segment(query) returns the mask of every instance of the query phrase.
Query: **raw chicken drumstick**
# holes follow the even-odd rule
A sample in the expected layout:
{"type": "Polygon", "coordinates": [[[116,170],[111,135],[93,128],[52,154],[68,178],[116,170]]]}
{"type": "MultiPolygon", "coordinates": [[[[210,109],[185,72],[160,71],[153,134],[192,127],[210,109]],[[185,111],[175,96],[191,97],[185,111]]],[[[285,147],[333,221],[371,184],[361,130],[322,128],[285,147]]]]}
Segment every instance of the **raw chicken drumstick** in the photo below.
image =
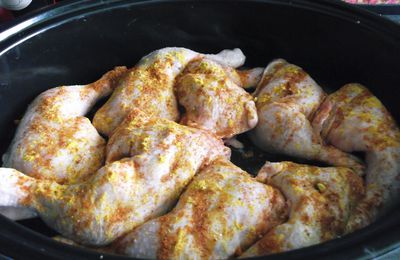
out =
{"type": "Polygon", "coordinates": [[[318,160],[336,166],[345,166],[351,168],[361,175],[363,171],[363,167],[355,157],[340,150],[332,146],[324,144],[319,135],[313,128],[310,122],[315,112],[326,96],[323,91],[309,75],[300,68],[281,59],[271,62],[267,67],[259,84],[254,94],[257,99],[256,103],[258,114],[258,125],[252,130],[251,135],[254,144],[265,150],[307,159],[312,160],[318,160]]]}
{"type": "Polygon", "coordinates": [[[35,178],[55,181],[61,184],[79,182],[85,180],[91,174],[97,171],[103,165],[105,152],[105,141],[97,132],[88,118],[84,117],[99,99],[111,93],[121,75],[126,72],[126,67],[119,67],[105,74],[100,80],[88,85],[64,86],[47,90],[37,97],[28,108],[18,127],[17,131],[7,153],[3,157],[3,167],[13,168],[35,178]]]}
{"type": "Polygon", "coordinates": [[[182,124],[210,131],[222,138],[229,138],[254,128],[258,121],[256,108],[252,96],[241,87],[251,85],[256,85],[257,78],[253,75],[257,73],[261,75],[260,69],[239,72],[229,67],[224,66],[206,58],[191,61],[176,81],[175,89],[178,101],[186,110],[181,121],[182,124]]]}
{"type": "Polygon", "coordinates": [[[356,209],[349,223],[349,231],[363,227],[374,221],[379,214],[383,212],[382,209],[389,208],[396,201],[400,194],[400,132],[395,121],[379,100],[366,88],[359,84],[348,84],[329,96],[318,111],[313,123],[316,129],[320,130],[323,138],[329,143],[346,152],[360,151],[366,153],[366,196],[356,209]]]}
{"type": "Polygon", "coordinates": [[[181,197],[176,207],[168,214],[147,222],[122,238],[115,241],[111,246],[116,252],[138,258],[165,259],[225,259],[241,253],[271,228],[285,220],[286,216],[286,207],[284,199],[280,192],[272,187],[258,182],[248,174],[225,159],[218,159],[202,170],[189,185],[181,197]]]}
{"type": "MultiPolygon", "coordinates": [[[[137,150],[132,152],[132,157],[110,163],[99,170],[84,183],[69,185],[61,185],[51,181],[35,179],[10,168],[0,168],[0,178],[3,182],[0,186],[0,206],[24,206],[34,209],[46,223],[64,236],[82,244],[98,246],[105,245],[149,219],[163,214],[173,206],[183,189],[199,169],[221,155],[229,158],[230,150],[223,145],[222,141],[203,131],[179,125],[166,119],[148,118],[134,110],[133,121],[125,121],[116,132],[117,136],[124,128],[133,126],[129,141],[137,150]]],[[[112,151],[117,150],[112,147],[112,151]]]]}
{"type": "MultiPolygon", "coordinates": [[[[84,116],[100,98],[110,94],[117,83],[119,77],[126,72],[126,67],[118,67],[104,75],[101,79],[91,84],[59,87],[48,90],[39,95],[28,108],[18,127],[7,153],[3,155],[3,167],[13,168],[35,178],[51,180],[61,183],[73,183],[83,181],[100,168],[104,161],[105,147],[106,143],[93,126],[89,120],[84,116]]],[[[32,211],[25,209],[17,209],[0,207],[0,212],[13,219],[29,218],[35,215],[32,211]]]]}
{"type": "Polygon", "coordinates": [[[132,68],[112,95],[105,105],[98,110],[94,118],[93,123],[97,130],[105,135],[110,136],[113,131],[123,120],[133,108],[137,108],[151,116],[159,117],[175,121],[179,119],[178,109],[176,99],[174,95],[173,87],[176,76],[183,70],[188,63],[194,59],[205,57],[229,66],[236,67],[240,66],[244,63],[245,57],[240,49],[229,50],[225,50],[215,55],[205,55],[183,48],[165,48],[153,52],[142,58],[136,66],[132,68]]]}
{"type": "Polygon", "coordinates": [[[257,179],[281,190],[289,202],[290,208],[289,218],[286,223],[276,226],[270,231],[259,241],[244,253],[241,257],[247,257],[263,255],[287,251],[317,244],[337,237],[343,234],[350,214],[351,210],[363,195],[363,185],[362,178],[349,169],[342,167],[319,167],[296,164],[291,162],[271,163],[267,162],[259,172],[257,179]]]}

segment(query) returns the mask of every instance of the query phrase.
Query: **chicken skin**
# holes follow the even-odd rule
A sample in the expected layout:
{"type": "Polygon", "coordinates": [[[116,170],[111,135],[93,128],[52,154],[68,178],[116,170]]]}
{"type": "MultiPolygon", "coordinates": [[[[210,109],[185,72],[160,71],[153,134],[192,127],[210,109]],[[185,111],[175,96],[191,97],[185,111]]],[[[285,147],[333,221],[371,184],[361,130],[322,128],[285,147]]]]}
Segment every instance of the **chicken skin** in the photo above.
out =
{"type": "Polygon", "coordinates": [[[320,131],[323,138],[329,143],[344,151],[349,152],[357,151],[366,153],[366,195],[362,202],[360,203],[352,216],[348,226],[349,232],[355,229],[361,228],[374,221],[379,214],[396,202],[400,194],[400,132],[395,121],[380,101],[366,88],[359,84],[347,84],[337,91],[330,95],[322,105],[313,122],[315,128],[320,131]]]}
{"type": "MultiPolygon", "coordinates": [[[[164,214],[173,206],[183,189],[200,168],[221,156],[229,158],[231,150],[224,146],[222,141],[203,131],[179,125],[169,120],[157,118],[149,118],[134,110],[135,115],[128,116],[126,121],[116,130],[115,135],[123,133],[126,128],[133,127],[129,141],[132,145],[129,157],[107,164],[90,177],[86,182],[70,185],[61,185],[52,181],[36,179],[9,168],[0,168],[0,177],[2,181],[0,188],[0,206],[22,206],[34,209],[45,222],[64,236],[77,242],[86,245],[98,246],[105,245],[149,219],[164,214]]],[[[112,143],[110,150],[115,151],[112,146],[117,144],[112,143]]]]}
{"type": "Polygon", "coordinates": [[[173,88],[176,76],[181,72],[190,61],[203,57],[208,58],[229,66],[236,67],[240,66],[244,63],[245,57],[239,49],[230,50],[226,50],[214,55],[205,55],[183,48],[165,48],[153,52],[142,58],[136,66],[130,70],[113,93],[109,100],[97,112],[94,117],[93,124],[100,133],[110,136],[116,127],[120,124],[133,108],[137,108],[151,116],[165,118],[176,122],[179,118],[178,108],[173,88]]]}
{"type": "Polygon", "coordinates": [[[68,183],[73,183],[85,180],[92,173],[96,172],[103,164],[106,144],[104,140],[92,125],[89,119],[84,116],[100,98],[110,94],[120,76],[127,71],[124,67],[117,67],[116,69],[105,74],[100,80],[88,85],[66,86],[54,88],[46,91],[39,95],[28,108],[18,127],[17,131],[7,153],[3,157],[3,167],[13,168],[35,178],[52,180],[61,184],[68,183]]]}
{"type": "Polygon", "coordinates": [[[225,259],[238,254],[255,242],[260,236],[276,225],[282,223],[286,216],[286,207],[284,198],[278,190],[258,182],[245,172],[227,160],[222,158],[215,161],[210,165],[202,169],[189,185],[176,206],[169,214],[147,222],[122,238],[117,240],[112,245],[116,252],[138,258],[165,259],[225,259]]]}
{"type": "MultiPolygon", "coordinates": [[[[6,154],[3,155],[3,167],[13,168],[35,178],[55,181],[59,183],[74,183],[83,181],[100,168],[104,162],[105,148],[106,143],[93,126],[89,120],[84,116],[100,98],[110,94],[117,83],[119,77],[126,72],[126,67],[118,67],[104,75],[101,79],[91,84],[59,87],[48,90],[39,95],[28,108],[25,114],[20,122],[13,140],[6,154]]],[[[13,219],[29,218],[35,215],[28,210],[0,207],[0,212],[13,219]]]]}
{"type": "Polygon", "coordinates": [[[257,256],[287,251],[317,244],[337,237],[343,234],[350,214],[351,210],[363,195],[363,185],[362,178],[348,168],[340,167],[319,167],[297,164],[289,162],[272,163],[267,162],[260,171],[257,177],[259,181],[266,183],[281,190],[289,202],[290,208],[289,218],[286,223],[276,226],[270,231],[260,240],[245,252],[241,257],[246,257],[257,256]]]}
{"type": "Polygon", "coordinates": [[[256,103],[258,115],[258,124],[251,132],[251,137],[255,145],[266,151],[275,152],[305,159],[322,161],[330,165],[350,167],[358,173],[362,175],[363,167],[357,158],[349,154],[345,153],[334,147],[329,145],[325,145],[319,135],[313,128],[310,121],[326,95],[310,76],[300,68],[281,59],[279,59],[269,64],[265,70],[262,78],[254,94],[257,99],[256,103]]]}
{"type": "Polygon", "coordinates": [[[252,96],[242,88],[251,85],[255,85],[258,78],[253,76],[257,73],[261,74],[259,69],[238,72],[235,70],[205,58],[191,61],[176,81],[175,89],[179,104],[185,107],[185,113],[181,121],[182,124],[210,131],[222,138],[229,138],[254,128],[258,121],[257,112],[252,96]],[[252,76],[245,76],[247,74],[252,76]]]}

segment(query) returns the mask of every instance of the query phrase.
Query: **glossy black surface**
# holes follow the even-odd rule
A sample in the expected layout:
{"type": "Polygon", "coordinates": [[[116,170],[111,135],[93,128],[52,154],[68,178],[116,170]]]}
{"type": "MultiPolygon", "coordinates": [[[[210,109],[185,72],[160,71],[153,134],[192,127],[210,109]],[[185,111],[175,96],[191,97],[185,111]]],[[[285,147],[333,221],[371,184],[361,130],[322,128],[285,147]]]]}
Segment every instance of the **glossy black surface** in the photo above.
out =
{"type": "MultiPolygon", "coordinates": [[[[4,153],[12,138],[15,128],[14,120],[19,119],[30,101],[41,92],[54,86],[87,83],[95,80],[116,65],[132,65],[145,54],[153,50],[168,46],[181,46],[204,52],[216,52],[225,48],[240,47],[247,56],[246,66],[265,66],[271,59],[281,57],[301,66],[325,89],[332,91],[349,82],[360,82],[369,87],[383,102],[399,122],[400,117],[398,85],[400,81],[400,28],[395,24],[373,15],[341,3],[329,1],[308,1],[302,0],[280,1],[121,1],[70,1],[46,12],[32,15],[13,27],[0,33],[0,154],[4,153]]],[[[367,228],[344,237],[316,246],[283,254],[268,256],[269,259],[339,258],[373,257],[400,245],[400,209],[398,208],[367,228]]],[[[0,253],[19,258],[57,258],[74,259],[83,258],[104,259],[108,256],[61,244],[35,231],[51,236],[51,231],[45,229],[40,222],[13,223],[0,216],[0,253]]],[[[263,159],[280,160],[286,158],[267,155],[258,160],[245,158],[236,153],[233,160],[246,169],[254,171],[263,159]]]]}

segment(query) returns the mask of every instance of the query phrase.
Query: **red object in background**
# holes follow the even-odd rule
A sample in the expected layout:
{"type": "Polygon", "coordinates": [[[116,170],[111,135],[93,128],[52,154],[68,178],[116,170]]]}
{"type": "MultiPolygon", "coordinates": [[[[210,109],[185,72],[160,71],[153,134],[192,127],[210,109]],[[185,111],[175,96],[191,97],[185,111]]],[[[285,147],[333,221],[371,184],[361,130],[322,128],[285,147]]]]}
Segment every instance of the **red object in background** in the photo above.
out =
{"type": "Polygon", "coordinates": [[[400,4],[400,0],[345,0],[346,2],[354,4],[400,4]]]}
{"type": "Polygon", "coordinates": [[[3,8],[0,8],[0,23],[8,21],[13,19],[14,17],[11,11],[7,10],[3,8]]]}

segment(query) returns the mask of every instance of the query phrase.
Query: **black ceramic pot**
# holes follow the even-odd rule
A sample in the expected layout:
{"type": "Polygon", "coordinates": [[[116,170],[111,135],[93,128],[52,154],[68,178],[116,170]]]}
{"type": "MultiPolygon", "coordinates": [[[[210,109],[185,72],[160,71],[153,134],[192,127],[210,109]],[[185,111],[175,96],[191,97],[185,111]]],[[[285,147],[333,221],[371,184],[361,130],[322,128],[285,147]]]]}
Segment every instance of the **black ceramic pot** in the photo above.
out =
{"type": "MultiPolygon", "coordinates": [[[[400,27],[382,18],[339,2],[302,0],[281,1],[273,0],[221,1],[125,1],[121,0],[89,1],[66,1],[55,8],[45,10],[15,22],[0,33],[0,154],[4,153],[15,131],[14,120],[20,118],[30,101],[41,92],[54,86],[87,83],[95,80],[116,65],[133,66],[139,58],[153,50],[168,46],[181,46],[203,52],[216,52],[225,48],[240,47],[247,56],[246,66],[264,66],[273,59],[281,57],[304,68],[325,89],[334,90],[349,82],[359,82],[365,85],[386,105],[398,122],[400,121],[400,27]]],[[[350,235],[311,247],[266,257],[272,259],[360,258],[371,258],[400,246],[400,208],[398,207],[371,225],[350,235]]],[[[30,259],[38,258],[93,259],[104,259],[114,257],[58,243],[48,238],[53,233],[39,220],[17,223],[12,222],[0,216],[0,253],[7,256],[30,259]]],[[[259,162],[241,160],[234,154],[239,165],[248,170],[257,168],[259,162]]],[[[270,159],[267,154],[264,159],[270,159]]]]}

